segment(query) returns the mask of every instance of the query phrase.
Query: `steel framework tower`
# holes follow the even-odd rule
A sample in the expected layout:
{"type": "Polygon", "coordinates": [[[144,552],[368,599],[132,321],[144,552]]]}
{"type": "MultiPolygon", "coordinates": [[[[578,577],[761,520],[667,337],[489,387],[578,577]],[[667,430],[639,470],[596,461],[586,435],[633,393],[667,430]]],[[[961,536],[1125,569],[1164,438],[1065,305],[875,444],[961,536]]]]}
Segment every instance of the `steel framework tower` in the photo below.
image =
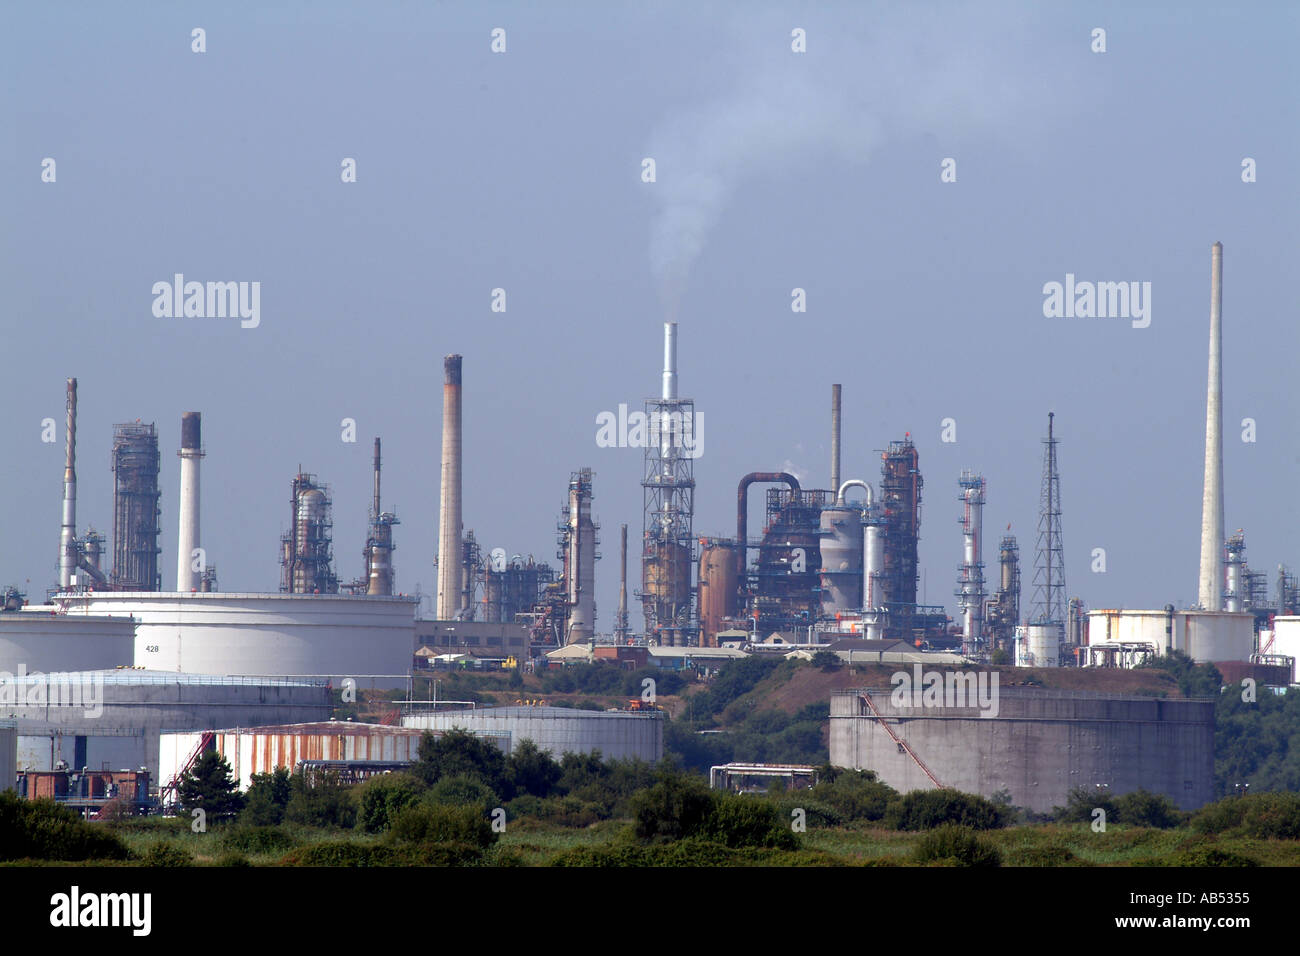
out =
{"type": "Polygon", "coordinates": [[[661,397],[644,403],[649,432],[645,450],[643,478],[643,507],[642,600],[647,636],[663,645],[692,646],[696,643],[698,627],[695,614],[692,576],[695,563],[693,459],[700,453],[693,401],[677,397],[676,322],[664,324],[664,364],[661,397]]]}
{"type": "Polygon", "coordinates": [[[114,476],[114,526],[113,531],[114,561],[111,583],[119,590],[160,591],[161,578],[158,572],[160,496],[158,485],[160,458],[156,425],[136,423],[115,424],[112,454],[112,469],[114,476]]]}
{"type": "Polygon", "coordinates": [[[1049,413],[1049,429],[1047,438],[1044,442],[1044,456],[1034,582],[1035,594],[1033,603],[1036,614],[1030,623],[1057,623],[1063,625],[1066,619],[1065,579],[1062,542],[1060,485],[1056,447],[1058,443],[1054,436],[1054,413],[1049,413]]]}

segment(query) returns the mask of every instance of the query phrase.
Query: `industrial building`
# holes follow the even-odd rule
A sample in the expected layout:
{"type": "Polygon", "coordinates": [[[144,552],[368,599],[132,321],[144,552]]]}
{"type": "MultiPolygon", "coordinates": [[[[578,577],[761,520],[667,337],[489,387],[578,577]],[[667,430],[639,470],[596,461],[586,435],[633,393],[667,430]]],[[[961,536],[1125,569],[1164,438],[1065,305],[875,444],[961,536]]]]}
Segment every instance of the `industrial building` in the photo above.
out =
{"type": "Polygon", "coordinates": [[[56,603],[69,618],[86,615],[136,619],[134,664],[148,669],[198,675],[317,677],[328,680],[355,679],[358,687],[405,688],[415,650],[414,618],[417,602],[415,597],[256,593],[98,592],[56,596],[56,603]]]}
{"type": "Polygon", "coordinates": [[[328,719],[332,706],[330,687],[324,680],[209,676],[130,669],[0,677],[0,717],[17,720],[19,769],[53,771],[61,762],[67,767],[101,769],[144,768],[156,774],[159,763],[159,736],[163,730],[200,730],[215,726],[252,726],[328,719]]]}
{"type": "Polygon", "coordinates": [[[303,761],[325,761],[355,763],[411,764],[417,760],[422,731],[405,727],[347,721],[328,720],[314,722],[163,733],[160,738],[159,782],[164,789],[170,789],[202,753],[213,749],[230,763],[232,775],[241,790],[248,790],[253,775],[270,773],[280,768],[294,772],[303,761]]]}
{"type": "Polygon", "coordinates": [[[953,788],[991,798],[1005,790],[1014,804],[1042,814],[1067,803],[1071,789],[1101,790],[1117,796],[1140,788],[1169,797],[1180,809],[1194,810],[1213,800],[1214,702],[1209,700],[1171,700],[999,686],[993,713],[972,707],[901,706],[892,699],[890,688],[835,692],[830,699],[830,763],[835,766],[876,772],[881,780],[902,792],[920,789],[953,788]]]}
{"type": "Polygon", "coordinates": [[[604,712],[556,707],[523,705],[425,713],[407,713],[402,718],[402,726],[423,730],[446,731],[458,728],[477,735],[489,735],[505,739],[508,753],[524,739],[529,739],[557,760],[567,752],[583,754],[599,752],[605,760],[629,758],[652,762],[662,759],[665,715],[658,711],[623,712],[619,711],[604,712]]]}

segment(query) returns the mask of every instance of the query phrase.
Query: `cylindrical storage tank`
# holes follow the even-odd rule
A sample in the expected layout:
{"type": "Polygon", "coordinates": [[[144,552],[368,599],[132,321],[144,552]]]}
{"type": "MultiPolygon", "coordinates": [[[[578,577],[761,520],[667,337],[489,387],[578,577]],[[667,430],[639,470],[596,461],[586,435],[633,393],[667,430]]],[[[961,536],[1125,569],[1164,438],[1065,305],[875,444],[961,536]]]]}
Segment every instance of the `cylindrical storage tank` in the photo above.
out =
{"type": "Polygon", "coordinates": [[[110,669],[133,664],[135,651],[136,623],[128,614],[115,616],[54,614],[50,607],[29,607],[19,611],[0,613],[0,671],[11,675],[71,671],[110,669]]]}
{"type": "Polygon", "coordinates": [[[838,612],[859,609],[862,605],[863,571],[863,529],[860,511],[854,508],[823,508],[820,518],[821,538],[820,542],[822,601],[823,613],[830,616],[838,612]]]}
{"type": "Polygon", "coordinates": [[[699,617],[701,628],[701,645],[706,646],[717,646],[717,633],[724,628],[722,623],[725,618],[734,617],[738,611],[737,547],[734,543],[715,539],[702,539],[699,563],[699,617]]]}
{"type": "Polygon", "coordinates": [[[1060,645],[1065,641],[1062,623],[1020,625],[1015,630],[1017,666],[1026,667],[1060,667],[1060,645]]]}
{"type": "Polygon", "coordinates": [[[484,622],[499,623],[502,618],[502,574],[489,567],[485,570],[484,581],[484,614],[483,618],[484,622]]]}
{"type": "Polygon", "coordinates": [[[1300,616],[1290,615],[1279,615],[1274,618],[1274,636],[1271,654],[1290,656],[1300,661],[1300,616]]]}
{"type": "Polygon", "coordinates": [[[616,712],[590,711],[544,706],[483,707],[468,711],[449,711],[407,715],[402,718],[403,727],[443,731],[460,728],[478,736],[508,737],[508,746],[511,751],[525,739],[532,739],[538,748],[558,759],[568,752],[583,754],[599,751],[606,761],[631,758],[652,762],[662,759],[665,716],[662,712],[616,712]]]}
{"type": "Polygon", "coordinates": [[[1239,612],[1181,611],[1182,621],[1181,635],[1176,635],[1176,646],[1198,662],[1247,661],[1254,652],[1254,616],[1248,612],[1239,612]]]}

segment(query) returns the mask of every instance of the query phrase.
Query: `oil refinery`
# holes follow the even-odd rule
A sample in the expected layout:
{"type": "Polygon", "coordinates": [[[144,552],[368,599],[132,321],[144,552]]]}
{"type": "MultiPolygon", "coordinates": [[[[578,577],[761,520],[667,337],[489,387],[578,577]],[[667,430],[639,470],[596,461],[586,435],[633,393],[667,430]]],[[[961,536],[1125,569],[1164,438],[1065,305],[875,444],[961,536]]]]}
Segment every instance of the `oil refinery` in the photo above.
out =
{"type": "MultiPolygon", "coordinates": [[[[333,515],[357,503],[336,501],[329,484],[301,466],[289,479],[289,507],[279,545],[280,580],[265,592],[223,592],[201,533],[202,414],[193,410],[180,415],[176,589],[163,591],[159,562],[163,507],[159,430],[141,420],[113,426],[112,539],[78,523],[77,380],[67,379],[63,492],[57,579],[41,605],[10,587],[0,625],[0,681],[23,681],[22,670],[114,675],[113,723],[62,726],[15,712],[18,757],[37,769],[62,759],[63,736],[76,740],[76,755],[113,754],[158,772],[157,728],[193,735],[225,727],[323,719],[330,687],[409,688],[414,670],[430,657],[534,669],[573,660],[670,660],[673,654],[740,655],[793,645],[814,650],[857,640],[880,660],[900,647],[939,660],[1021,667],[1129,668],[1173,651],[1289,685],[1300,644],[1295,576],[1279,567],[1276,600],[1269,601],[1267,575],[1247,565],[1244,531],[1225,537],[1222,462],[1222,246],[1214,244],[1211,260],[1211,312],[1200,567],[1197,606],[1154,610],[1086,607],[1066,589],[1061,422],[1047,409],[1031,596],[1023,598],[1020,544],[1015,534],[1003,534],[985,564],[986,509],[1006,506],[978,466],[931,482],[926,493],[941,528],[952,518],[958,532],[929,531],[926,544],[952,554],[956,571],[953,613],[919,595],[923,458],[911,432],[879,441],[879,475],[842,475],[844,386],[830,383],[829,482],[817,488],[769,462],[696,476],[702,416],[679,389],[677,322],[665,322],[659,394],[644,403],[641,546],[629,550],[627,522],[620,525],[618,610],[601,615],[596,600],[600,542],[595,470],[586,464],[550,474],[557,496],[555,566],[528,554],[481,548],[464,508],[463,483],[484,464],[465,460],[465,398],[474,394],[461,354],[443,360],[441,471],[438,514],[407,512],[407,521],[437,525],[437,554],[410,558],[436,568],[436,613],[423,619],[418,597],[397,591],[397,517],[381,500],[382,444],[375,436],[360,575],[345,579],[335,567],[333,515]],[[737,487],[734,535],[698,534],[696,482],[737,487]],[[640,629],[628,615],[628,560],[639,552],[640,629]],[[215,687],[229,690],[231,711],[217,708],[215,687]],[[755,503],[762,522],[751,534],[755,503]]],[[[475,713],[407,714],[405,726],[443,731],[466,721],[486,734],[540,732],[547,741],[593,740],[626,756],[662,757],[663,727],[624,715],[506,708],[475,713]]],[[[939,778],[921,762],[885,760],[890,723],[865,692],[832,701],[831,760],[847,766],[887,765],[885,779],[939,778]]],[[[970,737],[970,749],[935,745],[916,718],[914,740],[950,780],[972,777],[965,757],[992,748],[1006,769],[999,780],[1032,796],[1023,749],[1007,754],[1007,736],[989,735],[980,720],[945,732],[970,737]]],[[[1203,759],[1205,715],[1191,706],[1171,717],[1203,759]]],[[[1106,721],[1109,710],[1138,713],[1126,704],[1102,700],[1078,705],[1080,722],[1106,721]]],[[[1029,694],[1017,706],[1022,721],[1052,704],[1029,694]]],[[[1197,791],[1177,794],[1180,804],[1202,800],[1197,791]]],[[[1059,733],[1069,734],[1076,718],[1064,717],[1059,733]]],[[[1164,717],[1147,715],[1153,735],[1164,717]]],[[[1061,780],[1082,771],[1062,765],[1061,780]]]]}

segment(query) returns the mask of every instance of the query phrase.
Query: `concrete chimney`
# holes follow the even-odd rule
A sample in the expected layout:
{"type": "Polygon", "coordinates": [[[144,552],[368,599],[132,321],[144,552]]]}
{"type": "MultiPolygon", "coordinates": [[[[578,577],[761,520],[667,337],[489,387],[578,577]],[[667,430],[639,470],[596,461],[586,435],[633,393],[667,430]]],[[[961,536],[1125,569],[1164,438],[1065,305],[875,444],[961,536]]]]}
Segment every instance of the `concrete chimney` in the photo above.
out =
{"type": "Polygon", "coordinates": [[[618,609],[616,624],[616,636],[621,640],[626,639],[628,628],[627,593],[627,525],[622,523],[620,534],[620,585],[618,609]]]}
{"type": "Polygon", "coordinates": [[[195,550],[200,547],[200,459],[204,456],[201,448],[201,413],[187,412],[182,415],[180,456],[181,462],[179,505],[177,571],[177,592],[187,592],[200,590],[203,571],[195,569],[195,550]]]}
{"type": "Polygon", "coordinates": [[[461,402],[462,356],[454,354],[445,357],[444,402],[443,409],[439,563],[438,567],[437,618],[441,620],[455,620],[461,617],[462,593],[462,407],[461,402]]]}
{"type": "Polygon", "coordinates": [[[833,384],[831,395],[831,465],[830,488],[834,491],[838,491],[840,484],[840,477],[841,455],[840,451],[841,431],[841,384],[833,384]]]}
{"type": "Polygon", "coordinates": [[[60,589],[71,589],[78,563],[75,533],[76,513],[76,487],[75,464],[77,381],[74,377],[67,380],[66,414],[66,447],[64,491],[60,540],[60,589]]]}
{"type": "Polygon", "coordinates": [[[1198,601],[1203,610],[1222,611],[1224,579],[1224,549],[1225,545],[1223,488],[1221,312],[1222,244],[1217,242],[1212,246],[1210,313],[1210,331],[1207,388],[1207,412],[1198,601]]]}

